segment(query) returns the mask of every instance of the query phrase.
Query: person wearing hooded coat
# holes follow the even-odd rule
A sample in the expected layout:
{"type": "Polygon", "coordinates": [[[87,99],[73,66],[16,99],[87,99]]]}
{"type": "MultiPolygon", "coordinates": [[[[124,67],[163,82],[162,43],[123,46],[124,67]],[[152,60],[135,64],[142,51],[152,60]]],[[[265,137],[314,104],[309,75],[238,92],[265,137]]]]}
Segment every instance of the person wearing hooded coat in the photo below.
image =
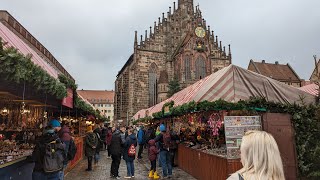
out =
{"type": "Polygon", "coordinates": [[[51,126],[47,126],[44,130],[43,134],[39,139],[36,144],[36,145],[32,154],[32,159],[35,163],[35,164],[32,175],[32,180],[54,179],[61,179],[60,176],[60,171],[57,172],[47,173],[44,170],[44,158],[46,151],[46,146],[44,145],[54,142],[54,140],[57,145],[57,148],[64,158],[66,158],[65,152],[65,146],[58,136],[55,132],[54,128],[51,126]]]}
{"type": "Polygon", "coordinates": [[[85,140],[85,154],[88,160],[88,169],[87,167],[86,171],[92,171],[92,162],[94,157],[96,153],[96,148],[98,144],[98,139],[96,135],[96,134],[93,133],[92,126],[88,126],[87,129],[87,134],[85,140]]]}
{"type": "Polygon", "coordinates": [[[134,145],[135,148],[137,145],[137,139],[134,133],[133,134],[133,129],[129,128],[127,132],[128,132],[128,136],[127,137],[124,145],[123,158],[125,160],[127,167],[127,176],[123,177],[125,178],[129,178],[134,177],[134,164],[135,156],[130,156],[128,152],[131,145],[134,145]]]}

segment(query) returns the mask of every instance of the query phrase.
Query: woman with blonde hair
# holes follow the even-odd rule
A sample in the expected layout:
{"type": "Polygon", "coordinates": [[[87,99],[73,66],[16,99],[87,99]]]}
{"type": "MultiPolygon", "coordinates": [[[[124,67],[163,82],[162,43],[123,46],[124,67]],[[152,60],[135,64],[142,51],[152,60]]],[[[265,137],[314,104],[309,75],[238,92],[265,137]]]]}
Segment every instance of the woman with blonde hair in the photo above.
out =
{"type": "Polygon", "coordinates": [[[276,142],[272,135],[264,131],[249,131],[245,133],[242,139],[241,148],[240,147],[241,155],[241,161],[243,168],[238,171],[230,176],[227,180],[285,180],[283,169],[283,166],[278,147],[276,142]]]}

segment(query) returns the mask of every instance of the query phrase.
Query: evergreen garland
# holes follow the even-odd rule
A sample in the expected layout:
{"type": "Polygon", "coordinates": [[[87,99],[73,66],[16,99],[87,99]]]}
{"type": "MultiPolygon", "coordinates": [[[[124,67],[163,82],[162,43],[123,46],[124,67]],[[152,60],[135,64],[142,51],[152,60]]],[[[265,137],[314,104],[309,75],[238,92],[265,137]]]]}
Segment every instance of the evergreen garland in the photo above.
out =
{"type": "Polygon", "coordinates": [[[4,49],[2,40],[0,37],[0,77],[5,80],[19,84],[25,82],[31,85],[37,89],[35,90],[41,91],[45,93],[50,94],[54,96],[58,99],[63,99],[67,94],[66,88],[63,83],[60,82],[56,79],[51,76],[44,70],[40,67],[36,65],[31,61],[31,55],[25,56],[17,51],[14,47],[6,48],[4,49]]]}

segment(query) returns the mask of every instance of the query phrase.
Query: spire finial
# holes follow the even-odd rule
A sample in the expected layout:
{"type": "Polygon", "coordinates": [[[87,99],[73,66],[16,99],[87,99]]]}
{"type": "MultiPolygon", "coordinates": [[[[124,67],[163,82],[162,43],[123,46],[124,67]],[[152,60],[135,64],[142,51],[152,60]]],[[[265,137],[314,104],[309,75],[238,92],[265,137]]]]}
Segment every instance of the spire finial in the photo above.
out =
{"type": "Polygon", "coordinates": [[[171,7],[169,7],[169,12],[171,15],[171,7]]]}
{"type": "Polygon", "coordinates": [[[232,62],[232,57],[230,44],[228,45],[229,47],[229,56],[228,54],[230,61],[231,64],[232,62]]]}
{"type": "Polygon", "coordinates": [[[138,43],[137,36],[137,31],[135,31],[135,35],[134,44],[136,47],[138,43]]]}
{"type": "Polygon", "coordinates": [[[224,54],[226,51],[225,50],[225,46],[223,46],[223,50],[224,54]]]}
{"type": "Polygon", "coordinates": [[[218,36],[216,36],[216,42],[218,46],[218,36]]]}
{"type": "Polygon", "coordinates": [[[143,35],[141,35],[140,38],[140,45],[142,45],[143,41],[143,35]]]}
{"type": "Polygon", "coordinates": [[[162,13],[162,22],[164,22],[165,17],[165,13],[162,13]]]}
{"type": "Polygon", "coordinates": [[[159,26],[161,22],[161,18],[159,16],[158,20],[158,24],[159,26]]]}
{"type": "Polygon", "coordinates": [[[220,40],[220,49],[222,52],[222,42],[220,40]]]}
{"type": "Polygon", "coordinates": [[[175,12],[176,8],[176,1],[175,3],[174,1],[173,12],[175,12]]]}
{"type": "Polygon", "coordinates": [[[147,41],[147,30],[145,30],[145,41],[147,41]]]}
{"type": "MultiPolygon", "coordinates": [[[[156,33],[157,25],[156,26],[156,21],[154,21],[154,33],[156,33]]],[[[159,23],[159,25],[160,25],[160,24],[159,23]]]]}
{"type": "Polygon", "coordinates": [[[150,37],[151,39],[152,31],[152,26],[150,26],[150,35],[149,33],[150,37]]]}
{"type": "Polygon", "coordinates": [[[231,55],[231,45],[229,43],[228,47],[229,45],[229,55],[231,55]]]}

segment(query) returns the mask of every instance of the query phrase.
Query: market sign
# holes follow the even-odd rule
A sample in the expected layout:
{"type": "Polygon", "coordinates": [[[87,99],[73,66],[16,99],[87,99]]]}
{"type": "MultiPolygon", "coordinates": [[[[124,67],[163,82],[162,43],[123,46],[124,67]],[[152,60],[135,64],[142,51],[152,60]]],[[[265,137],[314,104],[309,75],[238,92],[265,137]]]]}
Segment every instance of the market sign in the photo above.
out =
{"type": "Polygon", "coordinates": [[[67,97],[63,98],[62,103],[62,105],[70,108],[73,108],[73,90],[70,88],[68,88],[67,91],[67,97]]]}
{"type": "Polygon", "coordinates": [[[240,157],[240,147],[242,140],[242,138],[247,131],[252,130],[261,130],[261,117],[259,116],[225,116],[224,119],[225,132],[227,151],[227,158],[230,159],[239,159],[240,157]]]}

